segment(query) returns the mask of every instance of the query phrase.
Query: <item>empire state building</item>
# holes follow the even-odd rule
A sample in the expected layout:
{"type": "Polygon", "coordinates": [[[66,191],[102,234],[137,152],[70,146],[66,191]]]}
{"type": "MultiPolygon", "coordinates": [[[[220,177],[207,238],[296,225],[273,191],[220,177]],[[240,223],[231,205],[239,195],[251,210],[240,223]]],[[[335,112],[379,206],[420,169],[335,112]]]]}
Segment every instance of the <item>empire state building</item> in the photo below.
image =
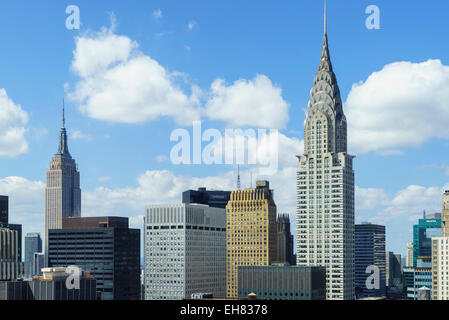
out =
{"type": "Polygon", "coordinates": [[[343,107],[339,89],[330,58],[325,14],[324,33],[321,57],[318,69],[310,95],[307,116],[304,129],[304,154],[299,157],[299,166],[297,170],[296,197],[297,237],[297,265],[308,266],[326,266],[326,295],[328,300],[354,300],[354,173],[352,165],[354,156],[347,154],[347,122],[343,111],[343,107]]]}
{"type": "Polygon", "coordinates": [[[63,109],[63,117],[58,151],[51,160],[46,176],[45,207],[45,250],[48,251],[48,229],[62,229],[62,218],[71,217],[77,217],[81,216],[81,200],[80,177],[75,160],[72,157],[68,149],[67,140],[67,134],[65,125],[64,106],[63,109]]]}

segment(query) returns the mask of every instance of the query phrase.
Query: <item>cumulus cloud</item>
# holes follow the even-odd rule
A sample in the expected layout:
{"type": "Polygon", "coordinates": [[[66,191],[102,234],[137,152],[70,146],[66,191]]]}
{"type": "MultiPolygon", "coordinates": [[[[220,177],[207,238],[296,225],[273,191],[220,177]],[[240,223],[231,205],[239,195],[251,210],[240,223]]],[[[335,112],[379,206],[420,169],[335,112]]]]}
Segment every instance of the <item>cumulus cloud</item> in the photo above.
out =
{"type": "Polygon", "coordinates": [[[28,150],[28,144],[25,135],[27,130],[25,126],[28,121],[28,115],[21,107],[8,97],[6,90],[2,88],[0,91],[0,157],[14,157],[27,152],[28,150]]]}
{"type": "Polygon", "coordinates": [[[76,38],[71,69],[81,79],[76,83],[74,91],[69,93],[69,97],[78,103],[80,111],[91,118],[112,122],[129,123],[140,123],[166,116],[173,118],[178,124],[190,124],[201,116],[198,106],[198,91],[193,86],[191,96],[186,95],[176,84],[177,73],[171,73],[150,57],[141,53],[138,49],[138,44],[127,37],[114,34],[112,29],[103,29],[99,32],[80,36],[76,38]]]}
{"type": "Polygon", "coordinates": [[[397,147],[416,147],[433,138],[449,138],[449,75],[449,67],[442,64],[440,60],[430,60],[421,63],[399,62],[387,65],[381,70],[370,75],[366,81],[353,85],[345,104],[345,110],[348,120],[348,137],[349,149],[354,153],[365,153],[371,151],[378,151],[388,155],[398,154],[397,147]]]}
{"type": "Polygon", "coordinates": [[[393,197],[389,197],[384,190],[380,189],[360,188],[356,188],[356,211],[375,209],[375,212],[369,220],[377,223],[384,223],[399,218],[409,218],[413,220],[425,210],[428,212],[441,212],[442,193],[449,188],[449,183],[441,188],[435,186],[427,187],[416,185],[410,185],[396,193],[393,197]]]}
{"type": "MultiPolygon", "coordinates": [[[[232,126],[248,126],[281,129],[285,127],[289,119],[288,113],[290,105],[283,99],[281,87],[276,86],[266,75],[256,75],[253,80],[240,79],[229,85],[222,79],[215,79],[208,90],[203,90],[197,86],[189,83],[187,74],[177,71],[169,71],[151,57],[141,52],[138,43],[123,35],[117,35],[114,31],[114,21],[112,16],[112,28],[103,28],[98,32],[89,32],[75,38],[75,49],[70,70],[80,78],[72,91],[68,93],[69,98],[76,102],[81,113],[89,117],[99,120],[122,123],[141,123],[167,117],[182,125],[191,125],[193,120],[198,120],[205,115],[210,119],[223,121],[232,126]]],[[[159,39],[171,32],[161,32],[155,35],[155,39],[159,39]]],[[[192,30],[196,22],[192,20],[187,27],[192,30]]],[[[190,47],[186,46],[186,50],[190,52],[190,47]]]]}
{"type": "Polygon", "coordinates": [[[290,105],[283,100],[281,88],[274,85],[268,77],[264,75],[257,75],[254,79],[250,80],[241,79],[236,81],[231,85],[227,85],[223,79],[218,79],[213,82],[211,86],[211,96],[206,105],[206,112],[208,117],[213,120],[221,120],[226,122],[231,126],[255,126],[261,128],[274,128],[281,129],[285,127],[289,119],[288,113],[290,105]]]}
{"type": "Polygon", "coordinates": [[[79,130],[75,130],[71,135],[71,138],[75,140],[83,140],[92,141],[93,139],[94,138],[90,135],[84,133],[79,130]]]}
{"type": "Polygon", "coordinates": [[[357,186],[355,188],[355,202],[356,200],[355,207],[359,210],[367,210],[376,208],[387,204],[389,199],[387,193],[383,189],[369,188],[361,188],[357,186]]]}
{"type": "Polygon", "coordinates": [[[0,194],[9,196],[9,223],[22,224],[24,237],[29,232],[40,232],[42,238],[44,235],[44,225],[45,221],[44,210],[45,184],[40,181],[32,181],[22,177],[10,176],[12,177],[0,178],[0,194]]]}

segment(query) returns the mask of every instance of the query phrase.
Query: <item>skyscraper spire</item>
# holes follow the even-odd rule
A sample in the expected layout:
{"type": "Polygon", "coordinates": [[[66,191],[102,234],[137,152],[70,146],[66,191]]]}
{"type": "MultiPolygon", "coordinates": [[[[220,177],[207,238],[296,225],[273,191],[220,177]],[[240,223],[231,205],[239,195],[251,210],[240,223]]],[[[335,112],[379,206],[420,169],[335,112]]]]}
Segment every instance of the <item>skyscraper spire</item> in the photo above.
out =
{"type": "Polygon", "coordinates": [[[62,125],[60,133],[60,139],[58,151],[56,155],[62,157],[67,158],[71,158],[70,151],[69,153],[67,142],[67,134],[65,126],[65,103],[63,98],[62,118],[62,125]]]}
{"type": "Polygon", "coordinates": [[[65,128],[65,104],[64,99],[63,97],[63,102],[62,117],[62,128],[65,128]]]}
{"type": "Polygon", "coordinates": [[[328,1],[324,0],[324,33],[326,36],[327,32],[327,2],[328,1]]]}

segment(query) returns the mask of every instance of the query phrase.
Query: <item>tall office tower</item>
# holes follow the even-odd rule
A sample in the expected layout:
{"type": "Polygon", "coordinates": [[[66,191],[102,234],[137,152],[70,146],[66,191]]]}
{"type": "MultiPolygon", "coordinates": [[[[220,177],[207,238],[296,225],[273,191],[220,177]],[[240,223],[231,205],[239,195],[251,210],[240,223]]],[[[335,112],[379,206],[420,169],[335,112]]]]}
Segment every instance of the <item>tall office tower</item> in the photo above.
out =
{"type": "Polygon", "coordinates": [[[71,217],[62,219],[62,229],[49,229],[48,267],[64,267],[75,265],[90,273],[97,281],[97,290],[101,296],[101,300],[140,300],[140,229],[133,229],[129,228],[128,218],[114,217],[71,217]]]}
{"type": "Polygon", "coordinates": [[[386,291],[387,299],[395,300],[398,299],[402,299],[403,295],[404,282],[403,275],[401,269],[401,255],[390,252],[386,252],[386,275],[385,279],[386,283],[386,291]]]}
{"type": "Polygon", "coordinates": [[[320,63],[311,92],[304,132],[305,142],[304,155],[299,156],[299,167],[297,171],[296,203],[297,227],[297,265],[308,266],[325,266],[327,271],[327,300],[349,300],[354,299],[354,173],[352,165],[354,156],[347,154],[347,124],[343,109],[339,88],[331,63],[329,52],[325,18],[324,36],[320,63]]]}
{"type": "Polygon", "coordinates": [[[25,237],[25,278],[29,278],[35,275],[34,272],[33,268],[34,254],[42,252],[42,241],[39,233],[28,233],[25,237]]]}
{"type": "Polygon", "coordinates": [[[446,190],[443,196],[442,207],[442,217],[441,215],[442,221],[442,236],[445,237],[449,237],[449,190],[446,190]]]}
{"type": "MultiPolygon", "coordinates": [[[[413,267],[417,267],[418,261],[419,259],[430,260],[432,255],[431,240],[434,237],[440,237],[442,234],[442,218],[429,218],[428,216],[425,218],[419,219],[417,224],[413,226],[413,267]]],[[[439,214],[435,214],[434,217],[439,217],[439,214]]]]}
{"type": "Polygon", "coordinates": [[[24,267],[23,264],[19,258],[19,231],[5,228],[0,228],[0,281],[18,280],[17,279],[23,276],[23,271],[24,267]]]}
{"type": "Polygon", "coordinates": [[[406,260],[405,267],[413,267],[413,242],[408,242],[406,246],[406,260]]]}
{"type": "Polygon", "coordinates": [[[67,135],[65,125],[64,107],[63,114],[62,125],[60,133],[60,139],[58,151],[50,162],[49,169],[46,176],[45,205],[45,252],[47,252],[48,244],[48,230],[53,229],[61,229],[62,225],[62,219],[68,217],[77,217],[81,216],[81,200],[80,175],[77,168],[77,164],[70,154],[67,143],[67,135]]]}
{"type": "Polygon", "coordinates": [[[229,298],[238,298],[238,266],[268,266],[277,260],[277,235],[276,206],[273,197],[273,191],[269,189],[269,181],[257,181],[255,188],[233,191],[229,202],[226,207],[226,221],[227,225],[226,238],[226,248],[227,252],[226,265],[226,296],[229,298]]]}
{"type": "Polygon", "coordinates": [[[290,219],[288,214],[279,214],[277,220],[277,228],[278,226],[277,235],[277,251],[278,255],[276,261],[276,262],[281,263],[287,263],[290,265],[295,265],[296,263],[293,251],[293,235],[291,234],[290,223],[290,219]]]}
{"type": "Polygon", "coordinates": [[[363,223],[355,225],[355,281],[357,298],[380,297],[386,296],[386,269],[385,232],[385,226],[367,223],[363,223]],[[371,266],[376,266],[379,272],[378,283],[374,282],[375,288],[368,288],[366,284],[367,278],[373,274],[373,270],[367,268],[371,266]]]}
{"type": "Polygon", "coordinates": [[[447,275],[449,271],[448,258],[449,260],[449,237],[445,236],[446,237],[436,237],[432,238],[432,281],[432,287],[430,288],[432,291],[432,300],[449,300],[449,278],[447,275]]]}
{"type": "Polygon", "coordinates": [[[42,275],[42,269],[45,268],[45,254],[43,253],[35,252],[33,255],[32,274],[33,277],[42,275]]]}
{"type": "Polygon", "coordinates": [[[170,205],[151,205],[147,207],[145,219],[145,272],[144,276],[145,282],[145,300],[179,300],[203,293],[211,294],[215,297],[225,297],[226,266],[226,218],[225,209],[215,208],[200,204],[172,204],[170,205]]]}
{"type": "Polygon", "coordinates": [[[7,224],[8,222],[8,196],[6,196],[0,195],[0,223],[7,224]]]}
{"type": "Polygon", "coordinates": [[[206,190],[206,188],[198,188],[198,190],[188,190],[182,193],[182,203],[187,204],[202,204],[217,208],[221,208],[225,209],[230,197],[231,191],[206,190]]]}

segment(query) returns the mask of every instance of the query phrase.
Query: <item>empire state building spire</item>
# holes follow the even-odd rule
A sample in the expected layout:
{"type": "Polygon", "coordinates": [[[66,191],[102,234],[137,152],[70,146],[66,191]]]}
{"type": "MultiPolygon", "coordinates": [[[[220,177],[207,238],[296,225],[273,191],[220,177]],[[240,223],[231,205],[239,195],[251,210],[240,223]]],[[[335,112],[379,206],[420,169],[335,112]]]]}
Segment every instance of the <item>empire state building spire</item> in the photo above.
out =
{"type": "Polygon", "coordinates": [[[65,158],[72,158],[68,149],[67,138],[67,134],[65,126],[65,105],[64,100],[63,98],[62,118],[62,125],[60,133],[60,139],[58,151],[56,155],[65,158]]]}

